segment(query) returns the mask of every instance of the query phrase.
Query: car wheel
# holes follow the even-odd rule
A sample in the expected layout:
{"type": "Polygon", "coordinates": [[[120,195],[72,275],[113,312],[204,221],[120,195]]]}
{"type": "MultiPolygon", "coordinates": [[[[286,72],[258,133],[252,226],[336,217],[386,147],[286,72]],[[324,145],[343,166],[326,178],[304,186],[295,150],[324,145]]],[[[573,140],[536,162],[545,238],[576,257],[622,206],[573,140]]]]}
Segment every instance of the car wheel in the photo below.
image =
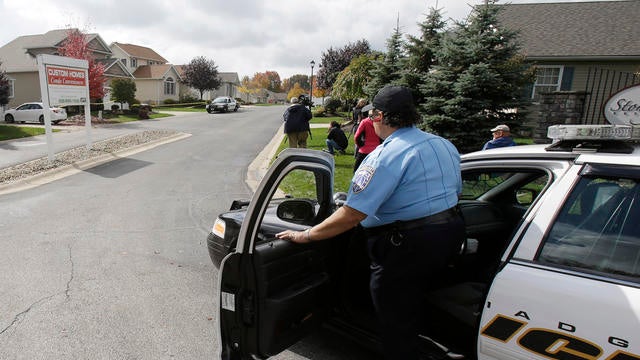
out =
{"type": "Polygon", "coordinates": [[[62,120],[57,120],[59,121],[54,121],[52,122],[55,126],[56,125],[62,120]]]}
{"type": "Polygon", "coordinates": [[[42,115],[40,115],[39,120],[38,118],[40,124],[44,124],[44,116],[42,115]]]}
{"type": "Polygon", "coordinates": [[[14,123],[15,119],[14,118],[11,114],[7,114],[5,117],[5,122],[8,123],[14,123]]]}
{"type": "Polygon", "coordinates": [[[212,112],[214,111],[209,108],[206,109],[206,110],[209,114],[214,113],[212,112]]]}
{"type": "Polygon", "coordinates": [[[234,112],[237,112],[238,110],[238,106],[237,106],[234,108],[234,112]]]}

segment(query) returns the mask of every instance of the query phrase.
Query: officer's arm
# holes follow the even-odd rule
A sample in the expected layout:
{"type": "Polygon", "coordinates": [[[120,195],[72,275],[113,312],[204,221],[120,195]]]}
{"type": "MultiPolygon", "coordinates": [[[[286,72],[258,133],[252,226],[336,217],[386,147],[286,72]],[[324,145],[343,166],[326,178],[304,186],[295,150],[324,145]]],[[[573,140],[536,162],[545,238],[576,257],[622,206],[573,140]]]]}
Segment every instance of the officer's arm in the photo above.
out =
{"type": "Polygon", "coordinates": [[[277,237],[299,243],[303,243],[331,238],[346,231],[351,229],[356,226],[367,217],[367,215],[346,205],[344,205],[322,222],[308,230],[300,232],[287,230],[277,234],[277,237]]]}

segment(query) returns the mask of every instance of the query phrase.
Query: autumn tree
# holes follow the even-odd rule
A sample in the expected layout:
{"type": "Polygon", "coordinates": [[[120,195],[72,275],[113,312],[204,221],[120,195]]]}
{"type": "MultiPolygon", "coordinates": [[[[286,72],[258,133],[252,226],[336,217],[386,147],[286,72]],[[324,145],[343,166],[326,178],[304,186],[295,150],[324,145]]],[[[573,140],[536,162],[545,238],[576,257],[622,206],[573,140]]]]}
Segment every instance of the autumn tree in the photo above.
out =
{"type": "Polygon", "coordinates": [[[10,83],[5,71],[1,68],[2,64],[2,62],[0,62],[0,107],[7,105],[9,101],[10,83]]]}
{"type": "MultiPolygon", "coordinates": [[[[282,83],[282,87],[283,91],[288,91],[292,89],[296,83],[303,89],[310,90],[309,75],[297,74],[290,77],[291,78],[284,79],[282,83]]],[[[314,75],[314,79],[316,78],[314,75]]],[[[314,89],[315,91],[315,86],[314,89]]]]}
{"type": "Polygon", "coordinates": [[[328,90],[332,88],[335,81],[339,73],[343,71],[351,62],[355,58],[361,55],[370,53],[371,51],[370,46],[367,40],[363,39],[354,43],[350,43],[339,49],[329,48],[325,53],[323,51],[317,76],[317,87],[328,90]]]}
{"type": "Polygon", "coordinates": [[[302,88],[300,84],[299,83],[295,83],[291,90],[287,93],[287,99],[290,99],[294,97],[298,97],[303,94],[307,94],[308,91],[306,89],[302,88]]]}
{"type": "Polygon", "coordinates": [[[201,56],[199,56],[192,59],[184,68],[184,83],[193,88],[198,90],[200,94],[200,100],[204,99],[202,94],[206,91],[218,89],[221,84],[221,80],[218,75],[218,71],[214,61],[201,56]]]}
{"type": "Polygon", "coordinates": [[[58,51],[61,56],[69,57],[88,61],[89,90],[91,99],[101,99],[104,95],[104,86],[105,80],[104,76],[105,68],[104,64],[97,62],[92,52],[89,47],[89,43],[88,36],[84,33],[77,29],[67,29],[66,38],[62,44],[58,51]]]}

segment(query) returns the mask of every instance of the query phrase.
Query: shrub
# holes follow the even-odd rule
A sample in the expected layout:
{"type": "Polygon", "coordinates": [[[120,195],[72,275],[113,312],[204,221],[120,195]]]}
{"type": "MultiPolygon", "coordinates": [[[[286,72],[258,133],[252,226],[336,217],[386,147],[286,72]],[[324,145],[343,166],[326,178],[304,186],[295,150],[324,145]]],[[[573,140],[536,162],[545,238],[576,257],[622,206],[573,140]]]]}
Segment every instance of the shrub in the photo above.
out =
{"type": "Polygon", "coordinates": [[[335,114],[342,104],[340,100],[331,98],[325,102],[325,107],[326,113],[333,114],[335,114]]]}
{"type": "Polygon", "coordinates": [[[180,100],[181,103],[193,103],[200,102],[200,99],[197,97],[191,94],[183,94],[185,95],[181,95],[180,100]]]}
{"type": "Polygon", "coordinates": [[[326,116],[326,110],[324,106],[318,106],[314,108],[313,112],[312,112],[314,117],[322,117],[326,116]]]}
{"type": "Polygon", "coordinates": [[[115,104],[111,105],[111,110],[114,112],[118,111],[120,109],[119,105],[115,104]]]}

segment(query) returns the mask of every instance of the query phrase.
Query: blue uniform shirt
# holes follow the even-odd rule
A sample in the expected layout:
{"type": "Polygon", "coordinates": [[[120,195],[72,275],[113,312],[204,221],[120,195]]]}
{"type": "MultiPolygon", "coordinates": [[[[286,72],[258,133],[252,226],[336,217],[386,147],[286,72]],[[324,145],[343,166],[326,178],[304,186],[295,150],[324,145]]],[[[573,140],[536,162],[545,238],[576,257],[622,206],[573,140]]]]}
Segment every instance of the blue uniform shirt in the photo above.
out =
{"type": "Polygon", "coordinates": [[[449,209],[457,204],[462,185],[460,169],[460,156],[456,148],[449,141],[436,135],[424,132],[415,127],[398,129],[385,139],[383,143],[367,156],[353,177],[347,198],[346,205],[367,215],[361,223],[365,228],[383,225],[399,220],[410,220],[434,214],[449,209]]]}

